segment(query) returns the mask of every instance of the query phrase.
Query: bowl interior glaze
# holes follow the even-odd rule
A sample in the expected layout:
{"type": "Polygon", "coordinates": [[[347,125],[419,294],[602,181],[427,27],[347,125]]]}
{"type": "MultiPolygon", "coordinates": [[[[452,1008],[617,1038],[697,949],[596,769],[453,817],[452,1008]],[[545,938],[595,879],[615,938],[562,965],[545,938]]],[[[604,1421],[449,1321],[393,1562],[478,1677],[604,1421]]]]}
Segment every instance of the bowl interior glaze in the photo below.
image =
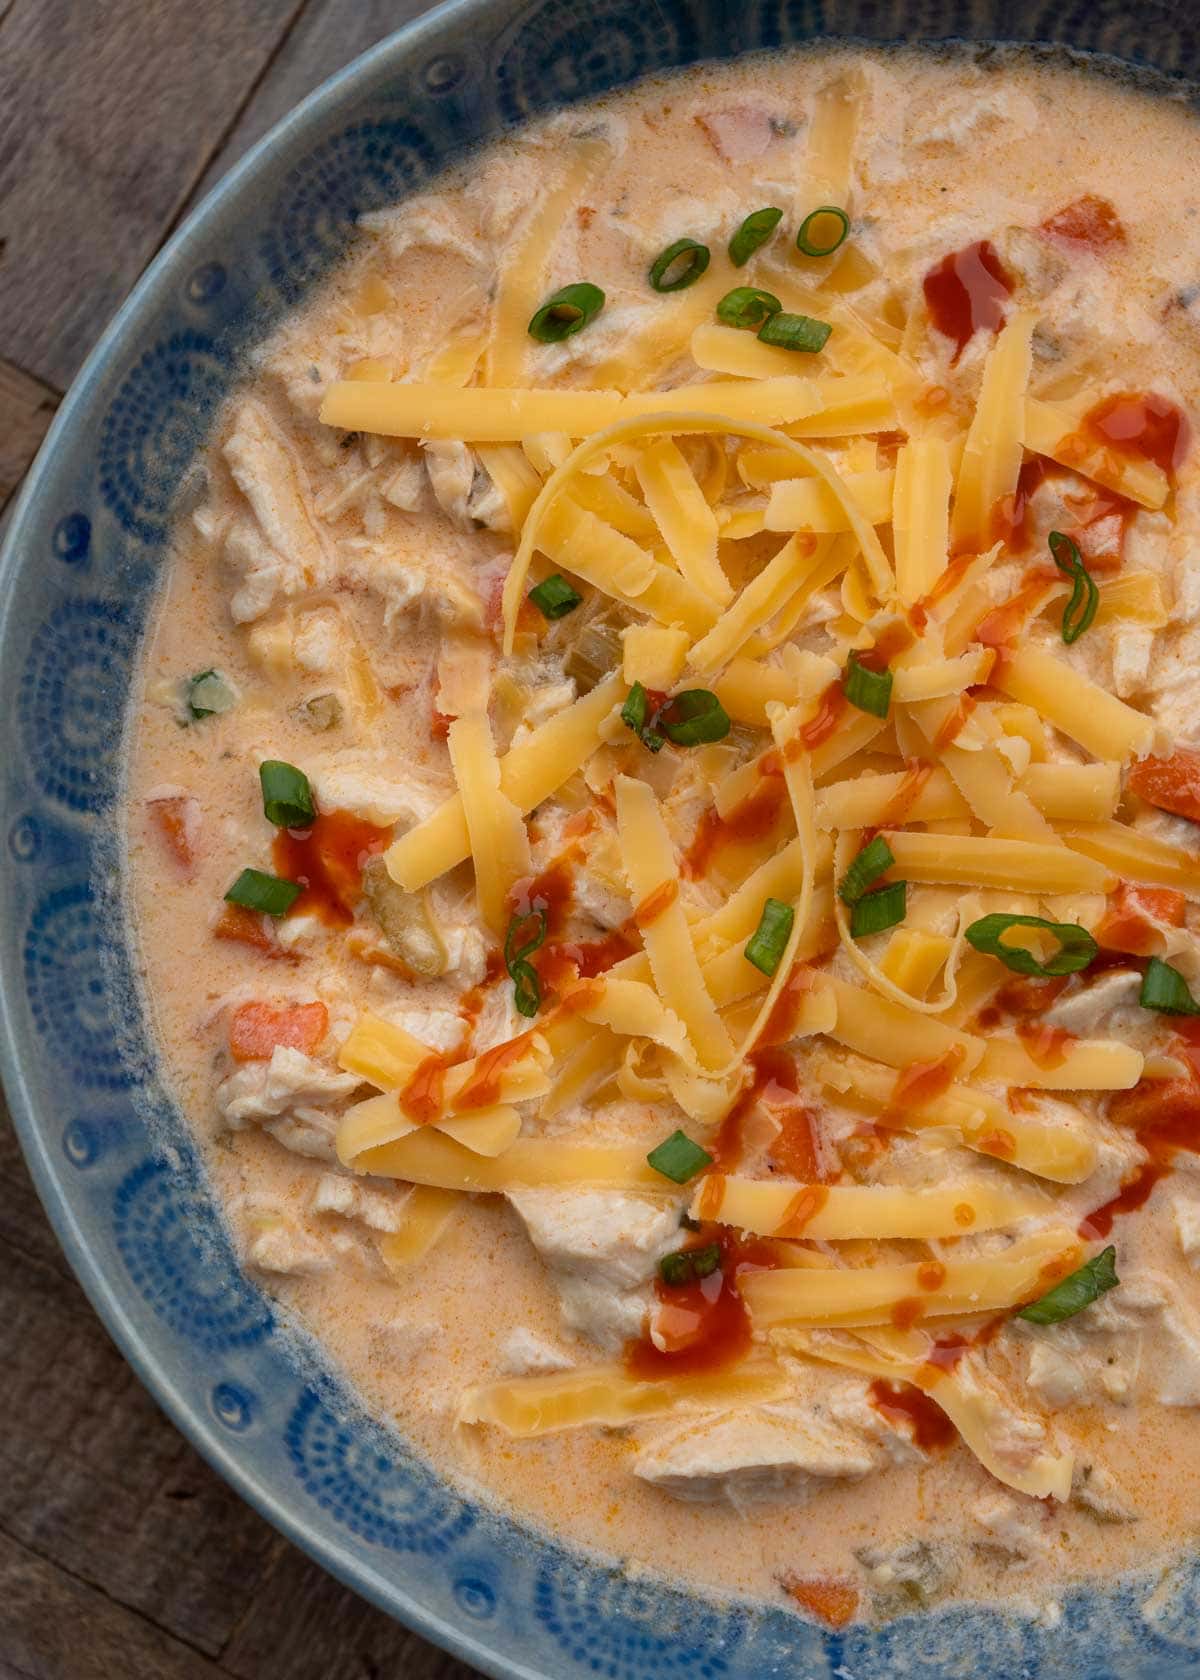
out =
{"type": "Polygon", "coordinates": [[[209,1460],[275,1524],[342,1579],[415,1628],[502,1680],[668,1680],[891,1680],[918,1672],[930,1680],[1128,1680],[1200,1673],[1200,1567],[1189,1559],[1162,1577],[1071,1591],[1053,1629],[980,1607],[906,1616],[880,1629],[827,1634],[780,1608],[724,1606],[570,1549],[448,1487],[395,1436],[374,1423],[326,1360],[239,1271],[190,1136],[165,1084],[122,917],[118,836],[124,721],[140,640],[163,561],[172,502],[246,351],[340,255],[358,213],[397,201],[468,147],[537,111],[595,96],[644,74],[743,51],[840,36],[880,43],[1025,41],[1058,52],[1097,54],[1096,70],[1141,76],[1181,98],[1200,71],[1200,31],[1193,7],[1158,4],[1016,5],[918,0],[454,0],[369,53],[301,106],[230,175],[168,246],[115,320],[64,404],[16,510],[1,562],[0,703],[11,722],[3,771],[0,1014],[5,1082],[27,1157],[67,1253],[110,1331],[156,1397],[209,1460]]]}

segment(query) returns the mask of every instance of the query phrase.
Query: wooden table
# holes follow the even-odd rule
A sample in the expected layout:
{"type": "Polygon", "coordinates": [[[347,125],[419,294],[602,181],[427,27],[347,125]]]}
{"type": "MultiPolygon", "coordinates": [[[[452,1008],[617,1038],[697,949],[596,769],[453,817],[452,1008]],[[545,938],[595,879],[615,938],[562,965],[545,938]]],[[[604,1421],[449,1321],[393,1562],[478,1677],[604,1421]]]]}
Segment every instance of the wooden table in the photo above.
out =
{"type": "MultiPolygon", "coordinates": [[[[0,1116],[0,1680],[469,1680],[474,1671],[436,1651],[334,1582],[239,1501],[162,1416],[113,1347],[66,1266],[28,1179],[6,1113],[0,1116]]],[[[322,79],[425,7],[420,0],[0,0],[0,522],[62,396],[92,344],[164,239],[239,154],[322,79]]]]}

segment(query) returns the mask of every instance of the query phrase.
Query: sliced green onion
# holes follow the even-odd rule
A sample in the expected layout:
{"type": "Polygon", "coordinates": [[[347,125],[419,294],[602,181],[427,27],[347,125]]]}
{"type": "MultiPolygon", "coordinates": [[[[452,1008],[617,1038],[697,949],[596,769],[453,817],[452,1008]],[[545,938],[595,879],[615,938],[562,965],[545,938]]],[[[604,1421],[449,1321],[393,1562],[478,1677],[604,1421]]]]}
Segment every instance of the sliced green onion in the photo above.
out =
{"type": "Polygon", "coordinates": [[[192,676],[187,682],[186,703],[190,715],[194,720],[231,711],[237,701],[237,695],[231,684],[215,669],[210,669],[192,676]]]}
{"type": "Polygon", "coordinates": [[[887,718],[893,683],[892,673],[888,670],[877,672],[860,663],[855,653],[850,653],[843,689],[846,700],[858,709],[879,718],[887,718]]]}
{"type": "Polygon", "coordinates": [[[895,863],[895,858],[886,841],[878,835],[855,856],[838,887],[839,895],[846,904],[852,905],[858,902],[879,877],[895,863]]]}
{"type": "Polygon", "coordinates": [[[540,1008],[541,998],[541,989],[539,976],[535,968],[527,962],[522,961],[513,965],[509,971],[514,983],[514,1006],[523,1017],[534,1017],[540,1008]]]}
{"type": "Polygon", "coordinates": [[[700,1248],[676,1251],[663,1256],[659,1263],[659,1273],[665,1283],[672,1287],[678,1287],[710,1276],[720,1267],[721,1249],[718,1243],[700,1248]]]}
{"type": "Polygon", "coordinates": [[[827,205],[818,207],[805,217],[796,236],[796,246],[805,255],[818,258],[830,255],[838,249],[847,237],[851,221],[844,209],[836,206],[827,205]],[[833,217],[837,224],[836,231],[831,228],[823,239],[815,225],[822,217],[833,217]]]}
{"type": "Polygon", "coordinates": [[[1177,969],[1156,957],[1151,957],[1146,970],[1139,997],[1141,1007],[1169,1014],[1200,1015],[1200,1006],[1193,998],[1184,976],[1177,969]]]}
{"type": "Polygon", "coordinates": [[[343,720],[343,709],[339,697],[331,692],[313,696],[301,703],[297,709],[301,721],[309,728],[318,732],[324,732],[339,726],[343,720]]]}
{"type": "Polygon", "coordinates": [[[687,1183],[712,1162],[712,1157],[681,1130],[677,1130],[647,1155],[648,1164],[661,1175],[679,1184],[687,1183]]]}
{"type": "Polygon", "coordinates": [[[769,316],[759,329],[757,336],[761,342],[792,351],[815,353],[823,348],[832,331],[831,325],[814,318],[780,311],[769,316]]]}
{"type": "Polygon", "coordinates": [[[543,909],[537,908],[523,914],[514,914],[510,921],[505,940],[504,955],[506,966],[511,970],[514,965],[526,959],[539,949],[545,940],[548,926],[546,913],[543,909]]]}
{"type": "Polygon", "coordinates": [[[1014,972],[1034,977],[1047,978],[1071,974],[1086,969],[1097,955],[1098,946],[1091,934],[1079,924],[1057,923],[1035,916],[1000,913],[992,913],[971,924],[965,931],[965,937],[976,950],[996,957],[1014,972]],[[1060,950],[1044,964],[1024,946],[1005,943],[1002,936],[1015,927],[1030,927],[1049,934],[1059,942],[1060,950]]]}
{"type": "Polygon", "coordinates": [[[297,768],[283,761],[264,761],[260,766],[260,780],[264,811],[268,821],[279,828],[304,828],[312,823],[316,814],[310,785],[306,776],[297,768]]]}
{"type": "Polygon", "coordinates": [[[1120,1283],[1115,1268],[1116,1246],[1109,1246],[1059,1283],[1044,1296],[1019,1311],[1016,1316],[1031,1323],[1045,1325],[1058,1323],[1074,1316],[1120,1283]]]}
{"type": "Polygon", "coordinates": [[[654,718],[654,724],[672,743],[682,746],[690,746],[722,740],[730,733],[731,720],[715,694],[705,689],[685,690],[670,698],[654,718]]]}
{"type": "Polygon", "coordinates": [[[300,885],[252,868],[245,868],[224,895],[227,902],[277,917],[286,914],[303,889],[300,885]]]}
{"type": "Polygon", "coordinates": [[[605,303],[605,292],[591,283],[581,282],[568,285],[555,292],[535,313],[528,325],[528,334],[540,343],[558,343],[582,330],[600,313],[605,303]]]}
{"type": "Polygon", "coordinates": [[[783,210],[775,207],[766,207],[748,215],[744,220],[730,241],[728,249],[731,262],[737,267],[743,266],[749,259],[771,236],[782,218],[783,210]]]}
{"type": "Polygon", "coordinates": [[[554,574],[544,580],[529,591],[528,598],[539,610],[547,620],[553,621],[563,617],[575,609],[582,603],[583,597],[559,574],[554,574]]]}
{"type": "Polygon", "coordinates": [[[1061,624],[1061,639],[1068,645],[1074,643],[1092,624],[1099,606],[1099,591],[1083,560],[1078,546],[1070,536],[1053,530],[1047,538],[1053,560],[1060,571],[1073,580],[1072,593],[1064,608],[1061,624]]]}
{"type": "Polygon", "coordinates": [[[906,882],[898,881],[864,895],[854,902],[851,911],[850,930],[852,938],[857,939],[884,931],[903,922],[906,915],[906,882]]]}
{"type": "Polygon", "coordinates": [[[504,956],[506,968],[514,984],[514,1003],[518,1012],[525,1017],[535,1016],[541,1004],[541,986],[537,971],[527,959],[542,945],[546,937],[548,923],[545,911],[538,907],[524,914],[513,914],[505,937],[504,956]]]}
{"type": "Polygon", "coordinates": [[[649,282],[657,292],[668,293],[687,288],[702,276],[711,262],[709,248],[689,238],[681,238],[667,247],[654,262],[649,271],[649,282]],[[673,272],[673,278],[667,278],[673,272]]]}
{"type": "Polygon", "coordinates": [[[769,977],[775,974],[791,934],[794,921],[793,906],[769,896],[764,903],[757,929],[744,949],[744,957],[761,972],[769,977]]]}
{"type": "Polygon", "coordinates": [[[635,682],[620,712],[621,719],[638,737],[651,753],[658,753],[664,744],[664,737],[648,727],[650,711],[649,697],[641,682],[635,682]]]}
{"type": "Polygon", "coordinates": [[[760,288],[738,286],[725,295],[717,304],[716,311],[719,320],[732,327],[757,331],[770,317],[782,310],[782,304],[774,295],[760,288]]]}

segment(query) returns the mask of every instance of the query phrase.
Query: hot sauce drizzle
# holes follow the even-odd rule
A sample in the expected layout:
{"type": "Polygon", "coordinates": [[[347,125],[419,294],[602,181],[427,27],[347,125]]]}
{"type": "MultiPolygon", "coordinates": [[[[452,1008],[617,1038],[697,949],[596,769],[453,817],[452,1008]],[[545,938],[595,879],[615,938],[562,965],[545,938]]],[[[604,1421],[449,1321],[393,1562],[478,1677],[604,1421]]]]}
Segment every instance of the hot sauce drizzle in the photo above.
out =
{"type": "Polygon", "coordinates": [[[1083,431],[1116,453],[1150,460],[1170,475],[1177,470],[1189,447],[1191,435],[1186,416],[1173,402],[1154,393],[1124,393],[1105,398],[1087,413],[1083,421],[1083,431]]]}
{"type": "Polygon", "coordinates": [[[869,1392],[872,1405],[891,1423],[906,1421],[911,1425],[913,1443],[925,1452],[946,1448],[953,1444],[957,1433],[954,1426],[936,1401],[919,1388],[907,1383],[887,1381],[880,1379],[871,1383],[869,1392]]]}
{"type": "Polygon", "coordinates": [[[923,285],[925,300],[932,324],[955,343],[952,365],[956,362],[977,330],[997,332],[1005,319],[1005,305],[1013,290],[1013,283],[992,243],[986,239],[951,253],[925,275],[923,285]]]}
{"type": "Polygon", "coordinates": [[[719,1267],[708,1276],[683,1285],[669,1286],[660,1277],[655,1284],[657,1307],[653,1322],[661,1347],[647,1334],[625,1347],[624,1364],[629,1374],[653,1380],[691,1372],[718,1370],[736,1363],[749,1352],[752,1336],[750,1316],[737,1286],[737,1278],[746,1271],[776,1269],[779,1256],[770,1242],[740,1237],[729,1227],[709,1226],[688,1238],[684,1251],[718,1245],[722,1253],[719,1267]]]}
{"type": "Polygon", "coordinates": [[[295,901],[288,915],[308,913],[333,926],[349,926],[353,920],[353,908],[361,895],[363,866],[368,858],[384,849],[391,837],[391,829],[381,828],[341,809],[319,814],[307,831],[279,830],[271,848],[275,872],[284,879],[301,884],[304,889],[295,901]]]}
{"type": "Polygon", "coordinates": [[[737,843],[750,843],[766,839],[776,827],[787,805],[788,796],[777,754],[766,754],[759,762],[759,781],[752,791],[723,817],[713,809],[704,812],[695,838],[683,857],[683,872],[689,879],[698,879],[707,874],[715,858],[725,846],[737,843]]]}

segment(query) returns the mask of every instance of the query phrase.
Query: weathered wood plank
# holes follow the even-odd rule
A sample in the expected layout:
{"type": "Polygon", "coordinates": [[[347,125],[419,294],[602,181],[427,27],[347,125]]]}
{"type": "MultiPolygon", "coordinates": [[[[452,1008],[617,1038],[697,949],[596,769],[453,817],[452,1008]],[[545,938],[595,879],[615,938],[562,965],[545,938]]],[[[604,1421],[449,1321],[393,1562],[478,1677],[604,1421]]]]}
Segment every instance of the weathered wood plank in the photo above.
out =
{"type": "Polygon", "coordinates": [[[242,154],[316,86],[389,33],[431,8],[432,0],[358,0],[352,5],[345,0],[311,0],[223,145],[206,170],[192,201],[200,199],[242,154]]]}
{"type": "Polygon", "coordinates": [[[22,1543],[190,1644],[213,1655],[225,1644],[282,1541],[212,1473],[159,1411],[110,1341],[62,1262],[44,1258],[53,1242],[19,1163],[8,1161],[0,1186],[5,1228],[0,1243],[0,1367],[5,1373],[5,1428],[0,1434],[0,1527],[22,1543]]]}
{"type": "Polygon", "coordinates": [[[15,491],[39,448],[59,400],[56,392],[0,357],[0,509],[4,506],[15,491]]]}
{"type": "Polygon", "coordinates": [[[293,1547],[281,1552],[268,1579],[261,1585],[252,1607],[221,1657],[221,1667],[237,1680],[381,1680],[385,1676],[414,1680],[478,1680],[477,1671],[437,1650],[346,1590],[293,1547]]]}
{"type": "Polygon", "coordinates": [[[8,1671],[24,1680],[179,1680],[222,1680],[221,1671],[209,1660],[50,1564],[7,1536],[0,1534],[0,1644],[8,1671]]]}
{"type": "Polygon", "coordinates": [[[253,88],[299,8],[300,0],[242,0],[239,4],[195,5],[192,0],[155,0],[155,4],[76,5],[70,0],[17,0],[0,23],[0,236],[7,244],[0,266],[0,353],[52,387],[64,390],[99,330],[138,276],[253,88]]]}

